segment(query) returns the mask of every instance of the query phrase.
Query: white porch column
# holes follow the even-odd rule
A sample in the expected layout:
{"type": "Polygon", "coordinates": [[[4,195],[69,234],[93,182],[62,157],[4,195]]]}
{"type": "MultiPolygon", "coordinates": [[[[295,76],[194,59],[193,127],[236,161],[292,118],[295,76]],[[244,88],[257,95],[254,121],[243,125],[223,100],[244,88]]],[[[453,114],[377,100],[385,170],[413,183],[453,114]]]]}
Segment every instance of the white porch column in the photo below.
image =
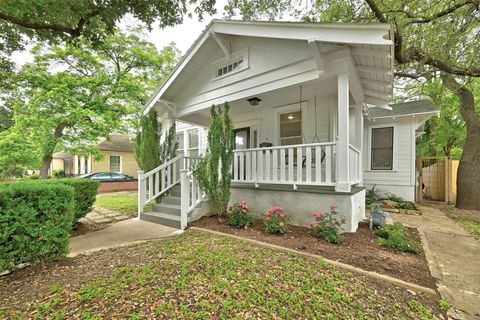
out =
{"type": "Polygon", "coordinates": [[[80,166],[80,174],[85,174],[87,172],[85,166],[85,158],[86,157],[82,156],[80,158],[79,156],[80,166]]]}
{"type": "Polygon", "coordinates": [[[359,160],[359,173],[358,171],[360,181],[359,185],[363,187],[363,152],[364,124],[364,119],[362,109],[362,105],[357,105],[355,111],[355,147],[360,151],[359,160]]]}
{"type": "Polygon", "coordinates": [[[344,192],[349,192],[351,191],[349,175],[349,73],[338,74],[338,85],[337,92],[338,96],[337,115],[337,120],[338,136],[336,152],[336,182],[335,191],[344,192]]]}

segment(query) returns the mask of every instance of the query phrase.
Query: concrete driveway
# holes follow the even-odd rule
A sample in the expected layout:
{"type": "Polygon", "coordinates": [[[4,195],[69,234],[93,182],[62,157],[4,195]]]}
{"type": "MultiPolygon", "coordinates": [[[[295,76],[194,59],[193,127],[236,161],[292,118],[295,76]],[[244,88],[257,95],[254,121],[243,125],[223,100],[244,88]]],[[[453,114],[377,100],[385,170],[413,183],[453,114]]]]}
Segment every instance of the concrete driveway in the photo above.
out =
{"type": "Polygon", "coordinates": [[[97,231],[70,238],[70,252],[69,257],[101,250],[111,248],[123,246],[143,241],[176,235],[181,233],[181,231],[177,229],[153,223],[134,219],[129,219],[113,224],[104,229],[97,231]]]}
{"type": "MultiPolygon", "coordinates": [[[[457,309],[466,312],[463,319],[480,319],[480,241],[475,240],[472,236],[439,210],[434,208],[426,207],[420,207],[423,214],[419,216],[391,214],[393,221],[401,221],[409,225],[418,227],[432,275],[438,279],[438,289],[443,298],[457,309]]],[[[456,319],[454,314],[451,319],[456,319]]],[[[459,313],[458,318],[462,319],[459,313]]]]}

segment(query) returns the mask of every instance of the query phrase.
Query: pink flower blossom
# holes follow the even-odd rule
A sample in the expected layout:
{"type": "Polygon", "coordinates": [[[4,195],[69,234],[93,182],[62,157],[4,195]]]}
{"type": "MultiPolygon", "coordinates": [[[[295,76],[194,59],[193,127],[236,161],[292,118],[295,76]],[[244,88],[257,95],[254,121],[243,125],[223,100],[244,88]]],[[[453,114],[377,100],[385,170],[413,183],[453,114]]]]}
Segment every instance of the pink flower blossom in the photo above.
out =
{"type": "Polygon", "coordinates": [[[333,210],[337,208],[338,207],[334,204],[329,207],[333,210]]]}
{"type": "Polygon", "coordinates": [[[336,224],[339,225],[340,225],[341,221],[340,223],[340,219],[337,218],[335,221],[336,224]]]}
{"type": "Polygon", "coordinates": [[[284,213],[280,213],[279,217],[282,218],[286,217],[285,216],[285,214],[284,213]]]}
{"type": "Polygon", "coordinates": [[[245,205],[246,204],[246,200],[241,200],[243,201],[239,201],[240,206],[241,205],[245,205]]]}
{"type": "Polygon", "coordinates": [[[310,224],[311,225],[315,226],[316,224],[317,226],[318,222],[314,220],[315,221],[311,221],[310,224]]]}
{"type": "Polygon", "coordinates": [[[284,222],[280,222],[279,225],[280,227],[284,227],[285,226],[284,222]]]}
{"type": "Polygon", "coordinates": [[[264,219],[267,221],[271,220],[270,219],[270,217],[268,216],[264,219]]]}
{"type": "Polygon", "coordinates": [[[244,230],[248,230],[248,225],[245,225],[244,228],[244,230]]]}
{"type": "Polygon", "coordinates": [[[230,202],[228,202],[227,207],[229,209],[233,208],[233,204],[230,202]]]}
{"type": "Polygon", "coordinates": [[[265,214],[267,217],[271,215],[271,212],[267,210],[265,214]]]}

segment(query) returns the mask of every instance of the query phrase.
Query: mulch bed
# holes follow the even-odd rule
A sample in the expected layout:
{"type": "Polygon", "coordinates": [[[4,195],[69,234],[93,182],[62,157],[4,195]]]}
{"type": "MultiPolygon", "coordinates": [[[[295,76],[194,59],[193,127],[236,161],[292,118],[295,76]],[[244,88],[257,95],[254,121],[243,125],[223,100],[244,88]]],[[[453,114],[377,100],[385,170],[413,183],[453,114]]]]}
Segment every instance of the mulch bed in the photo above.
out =
{"type": "MultiPolygon", "coordinates": [[[[400,252],[379,245],[378,238],[365,224],[361,224],[356,233],[345,233],[342,244],[332,244],[312,236],[307,228],[295,226],[289,226],[288,232],[284,235],[273,235],[265,233],[262,229],[262,220],[254,220],[253,226],[247,230],[234,228],[218,220],[216,216],[202,218],[189,225],[199,227],[243,237],[320,255],[326,258],[355,266],[369,271],[373,271],[423,286],[436,289],[436,281],[430,273],[427,261],[423,253],[417,254],[400,252]]],[[[420,238],[417,230],[413,228],[406,228],[407,233],[419,242],[420,238]]]]}

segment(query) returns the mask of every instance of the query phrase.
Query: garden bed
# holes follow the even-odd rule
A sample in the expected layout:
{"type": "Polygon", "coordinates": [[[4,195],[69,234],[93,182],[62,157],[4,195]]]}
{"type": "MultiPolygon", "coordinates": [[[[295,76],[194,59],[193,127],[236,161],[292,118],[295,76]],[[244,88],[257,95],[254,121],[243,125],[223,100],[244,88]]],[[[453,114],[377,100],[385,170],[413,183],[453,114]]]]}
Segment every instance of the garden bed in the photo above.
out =
{"type": "Polygon", "coordinates": [[[412,292],[396,286],[333,268],[319,260],[267,248],[228,238],[197,231],[187,231],[183,235],[133,246],[107,250],[54,263],[26,268],[0,279],[0,318],[85,319],[244,319],[248,318],[265,319],[336,318],[340,319],[369,318],[433,319],[444,314],[437,305],[438,297],[412,292]]]}
{"type": "MultiPolygon", "coordinates": [[[[373,271],[423,286],[436,289],[435,280],[431,275],[424,253],[416,254],[400,252],[379,245],[378,238],[365,224],[360,224],[357,232],[345,234],[342,244],[332,244],[309,235],[309,229],[291,225],[285,235],[273,235],[265,233],[262,229],[262,220],[254,220],[253,225],[247,230],[235,228],[220,222],[216,216],[204,217],[190,225],[253,239],[319,255],[331,260],[335,260],[361,268],[365,270],[373,271]]],[[[416,241],[421,241],[418,232],[415,228],[405,228],[407,233],[416,241]]]]}

